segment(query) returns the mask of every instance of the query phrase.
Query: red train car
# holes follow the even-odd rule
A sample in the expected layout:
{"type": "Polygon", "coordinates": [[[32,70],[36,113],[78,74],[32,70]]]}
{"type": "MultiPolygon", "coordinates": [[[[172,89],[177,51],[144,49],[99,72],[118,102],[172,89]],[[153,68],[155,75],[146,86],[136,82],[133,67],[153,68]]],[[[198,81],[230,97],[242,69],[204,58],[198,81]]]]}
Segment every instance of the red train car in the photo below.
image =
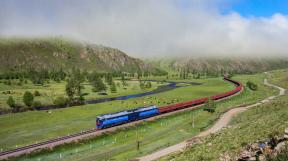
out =
{"type": "MultiPolygon", "coordinates": [[[[159,113],[165,113],[178,110],[185,108],[194,106],[198,105],[203,104],[210,99],[208,98],[210,97],[206,97],[206,98],[197,99],[192,101],[184,102],[171,105],[160,107],[158,109],[159,113]]],[[[231,96],[241,91],[243,87],[241,83],[230,79],[229,78],[225,78],[223,79],[234,84],[237,87],[233,90],[225,93],[221,93],[211,97],[211,99],[216,100],[218,100],[227,97],[231,96]]]]}

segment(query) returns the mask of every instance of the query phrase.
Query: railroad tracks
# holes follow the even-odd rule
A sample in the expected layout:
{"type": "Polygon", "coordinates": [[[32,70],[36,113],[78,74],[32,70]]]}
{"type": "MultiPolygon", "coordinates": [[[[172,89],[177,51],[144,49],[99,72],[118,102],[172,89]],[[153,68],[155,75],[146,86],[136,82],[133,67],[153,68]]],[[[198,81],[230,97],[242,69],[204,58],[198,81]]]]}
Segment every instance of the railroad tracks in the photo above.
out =
{"type": "MultiPolygon", "coordinates": [[[[172,115],[179,112],[184,111],[196,109],[198,107],[202,105],[201,103],[201,105],[193,106],[175,111],[154,116],[154,117],[144,119],[114,127],[113,127],[106,129],[101,130],[93,129],[65,136],[38,143],[29,145],[14,149],[5,151],[0,153],[0,160],[6,159],[10,157],[16,157],[25,154],[31,153],[31,152],[47,148],[52,148],[59,145],[66,143],[69,143],[77,140],[86,139],[93,136],[94,137],[106,132],[111,132],[121,128],[130,127],[128,126],[135,125],[141,123],[145,121],[150,121],[166,116],[172,115]]],[[[242,91],[242,86],[240,83],[241,89],[235,93],[231,93],[231,94],[220,99],[219,100],[225,99],[242,91]]]]}

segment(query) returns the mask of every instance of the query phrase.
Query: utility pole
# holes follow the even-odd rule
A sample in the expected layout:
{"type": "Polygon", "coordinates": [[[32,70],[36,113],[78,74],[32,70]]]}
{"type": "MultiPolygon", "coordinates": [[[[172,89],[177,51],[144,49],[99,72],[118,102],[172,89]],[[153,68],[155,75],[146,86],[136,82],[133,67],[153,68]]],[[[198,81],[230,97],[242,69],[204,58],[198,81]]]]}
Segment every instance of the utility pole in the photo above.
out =
{"type": "Polygon", "coordinates": [[[137,140],[137,151],[141,150],[140,149],[140,142],[141,141],[137,140]]]}
{"type": "Polygon", "coordinates": [[[193,116],[192,121],[193,119],[192,127],[194,128],[195,127],[194,116],[194,112],[192,112],[192,118],[193,116]]]}
{"type": "Polygon", "coordinates": [[[137,151],[139,151],[140,147],[140,143],[138,135],[138,127],[136,127],[136,141],[137,147],[137,151]]]}

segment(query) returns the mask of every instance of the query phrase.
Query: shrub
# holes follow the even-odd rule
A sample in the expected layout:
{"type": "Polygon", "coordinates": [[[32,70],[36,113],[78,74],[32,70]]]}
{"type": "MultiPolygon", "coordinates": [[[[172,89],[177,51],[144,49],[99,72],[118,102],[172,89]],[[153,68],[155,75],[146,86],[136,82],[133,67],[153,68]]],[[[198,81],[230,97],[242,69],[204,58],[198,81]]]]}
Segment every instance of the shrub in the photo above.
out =
{"type": "Polygon", "coordinates": [[[16,107],[15,101],[14,100],[12,96],[9,96],[9,97],[6,103],[10,106],[8,107],[12,107],[12,108],[16,107]]]}
{"type": "Polygon", "coordinates": [[[40,96],[41,96],[40,92],[38,91],[34,91],[34,95],[35,97],[40,96]]]}
{"type": "Polygon", "coordinates": [[[31,92],[27,91],[26,91],[23,96],[23,101],[25,104],[25,105],[30,107],[31,106],[32,106],[34,98],[33,94],[31,92]]]}
{"type": "Polygon", "coordinates": [[[254,91],[258,89],[258,86],[254,83],[250,81],[249,80],[246,84],[246,85],[250,90],[254,90],[254,91]]]}
{"type": "Polygon", "coordinates": [[[34,101],[33,103],[33,107],[41,107],[42,105],[43,104],[39,101],[34,101]]]}
{"type": "Polygon", "coordinates": [[[211,113],[214,113],[216,108],[216,104],[210,97],[209,99],[206,103],[205,101],[204,110],[205,111],[207,111],[211,113]]]}
{"type": "Polygon", "coordinates": [[[54,101],[53,103],[58,106],[63,106],[67,105],[68,101],[67,98],[65,98],[61,96],[59,97],[57,97],[54,101]]]}

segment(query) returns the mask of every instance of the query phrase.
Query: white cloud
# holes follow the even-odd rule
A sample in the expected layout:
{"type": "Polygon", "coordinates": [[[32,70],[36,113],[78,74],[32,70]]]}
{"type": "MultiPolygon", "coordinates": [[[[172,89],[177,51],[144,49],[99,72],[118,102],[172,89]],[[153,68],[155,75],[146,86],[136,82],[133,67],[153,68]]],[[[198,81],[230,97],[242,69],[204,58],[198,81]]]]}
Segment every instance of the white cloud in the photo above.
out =
{"type": "Polygon", "coordinates": [[[274,14],[272,17],[244,17],[234,12],[224,15],[219,12],[219,5],[224,6],[230,3],[224,0],[180,0],[180,2],[175,0],[121,0],[75,1],[43,1],[30,1],[30,4],[22,6],[16,0],[1,6],[6,7],[5,11],[0,12],[0,35],[12,35],[37,36],[46,35],[51,36],[64,35],[121,49],[131,55],[139,57],[168,56],[172,55],[207,56],[236,56],[234,55],[251,56],[286,55],[288,51],[288,17],[279,13],[274,14]]]}

